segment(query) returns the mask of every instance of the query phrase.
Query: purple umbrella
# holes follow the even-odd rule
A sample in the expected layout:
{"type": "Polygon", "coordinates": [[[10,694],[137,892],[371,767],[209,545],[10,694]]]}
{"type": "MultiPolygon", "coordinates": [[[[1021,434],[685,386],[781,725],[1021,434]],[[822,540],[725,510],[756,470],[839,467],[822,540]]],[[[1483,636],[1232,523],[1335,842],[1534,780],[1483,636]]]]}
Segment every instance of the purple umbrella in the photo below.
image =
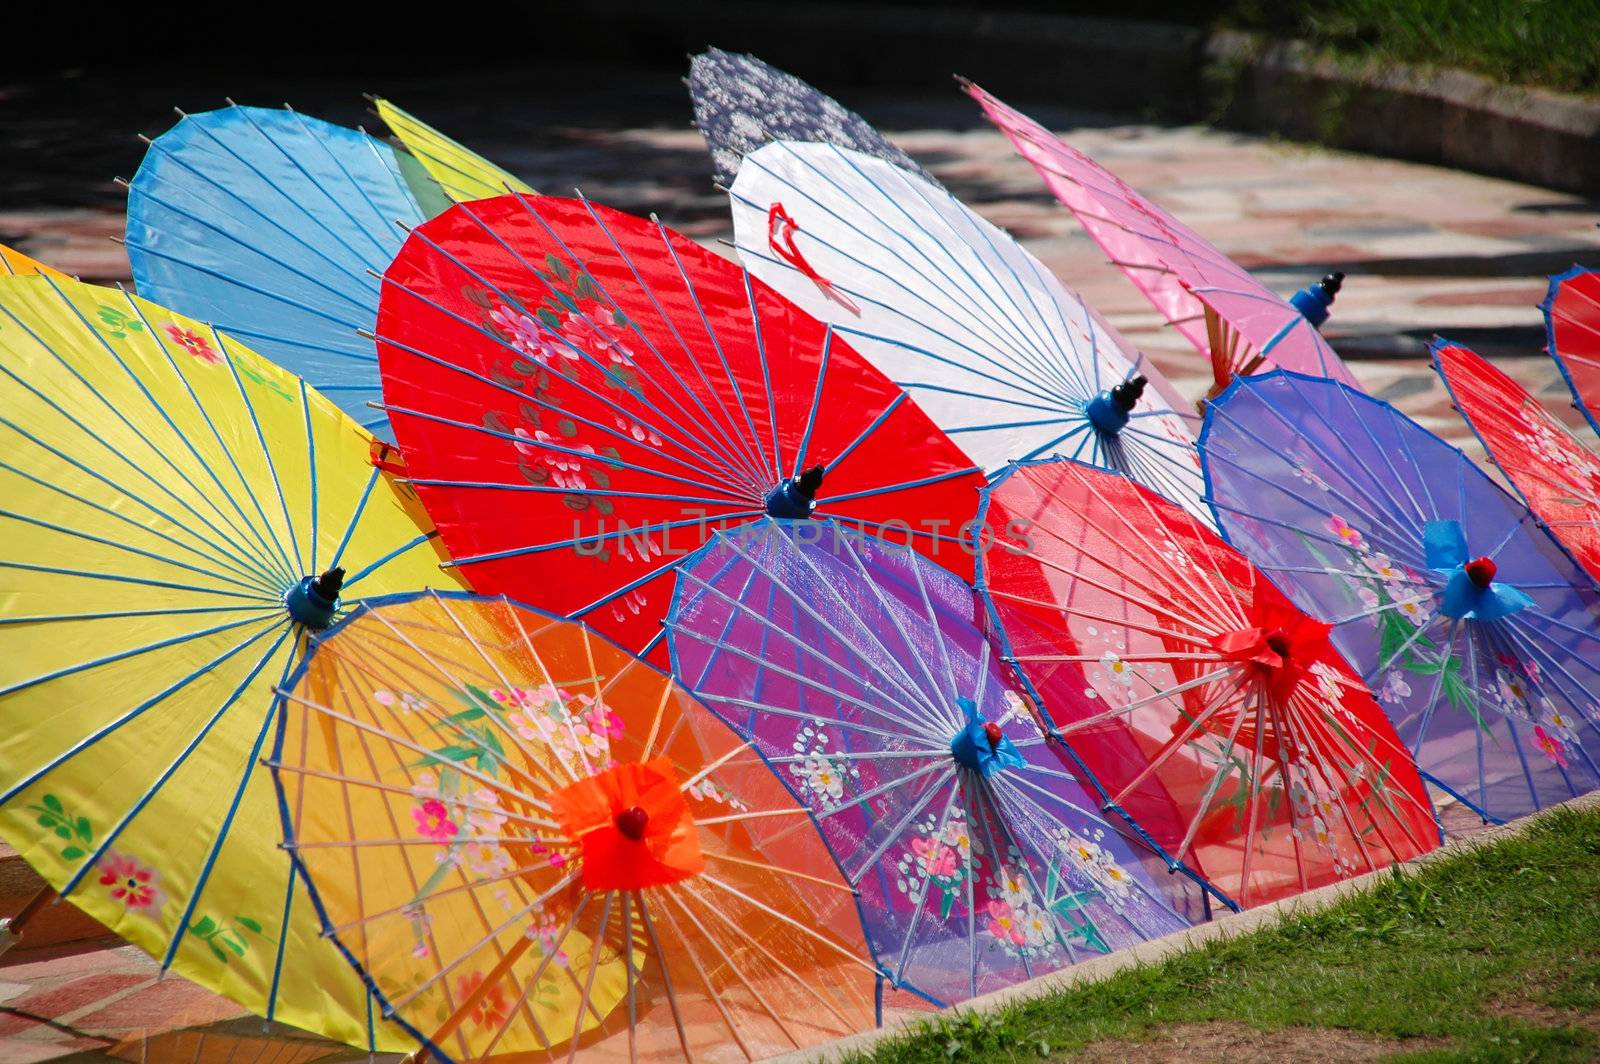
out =
{"type": "Polygon", "coordinates": [[[1117,833],[1095,811],[1096,803],[1060,762],[976,625],[974,593],[952,573],[897,546],[824,522],[765,521],[718,536],[682,566],[667,632],[676,675],[757,748],[813,811],[845,876],[859,891],[867,932],[880,966],[896,985],[945,1005],[1190,925],[1172,906],[1183,903],[1186,880],[1163,874],[1159,888],[1145,865],[1161,863],[1117,833]]]}
{"type": "Polygon", "coordinates": [[[1489,820],[1508,820],[1600,786],[1600,711],[1591,692],[1600,680],[1600,633],[1596,627],[1597,594],[1591,581],[1532,515],[1457,450],[1380,401],[1329,380],[1282,371],[1239,379],[1209,407],[1200,448],[1223,535],[1284,587],[1301,608],[1335,625],[1332,638],[1377,694],[1427,779],[1489,820]]]}

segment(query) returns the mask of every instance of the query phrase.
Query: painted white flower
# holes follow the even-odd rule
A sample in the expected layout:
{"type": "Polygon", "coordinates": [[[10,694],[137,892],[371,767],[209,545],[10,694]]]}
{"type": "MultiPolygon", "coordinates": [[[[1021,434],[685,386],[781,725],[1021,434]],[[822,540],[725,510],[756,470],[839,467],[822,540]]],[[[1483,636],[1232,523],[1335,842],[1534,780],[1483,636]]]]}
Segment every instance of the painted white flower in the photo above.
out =
{"type": "Polygon", "coordinates": [[[801,764],[802,776],[807,786],[816,794],[832,802],[837,802],[843,795],[843,776],[831,762],[823,758],[813,758],[801,764]]]}
{"type": "Polygon", "coordinates": [[[1415,596],[1407,596],[1396,601],[1395,606],[1397,612],[1415,626],[1420,628],[1427,623],[1432,616],[1432,608],[1419,597],[1415,596]]]}
{"type": "Polygon", "coordinates": [[[1394,564],[1387,555],[1379,553],[1363,556],[1362,561],[1365,567],[1386,582],[1392,583],[1409,581],[1409,575],[1406,571],[1394,564]]]}
{"type": "Polygon", "coordinates": [[[1127,662],[1118,654],[1114,651],[1108,650],[1102,656],[1100,662],[1110,679],[1122,685],[1131,685],[1134,675],[1131,664],[1127,662]]]}
{"type": "Polygon", "coordinates": [[[1378,693],[1380,701],[1390,704],[1396,704],[1411,696],[1413,691],[1403,674],[1398,670],[1390,670],[1385,676],[1384,681],[1378,693]]]}

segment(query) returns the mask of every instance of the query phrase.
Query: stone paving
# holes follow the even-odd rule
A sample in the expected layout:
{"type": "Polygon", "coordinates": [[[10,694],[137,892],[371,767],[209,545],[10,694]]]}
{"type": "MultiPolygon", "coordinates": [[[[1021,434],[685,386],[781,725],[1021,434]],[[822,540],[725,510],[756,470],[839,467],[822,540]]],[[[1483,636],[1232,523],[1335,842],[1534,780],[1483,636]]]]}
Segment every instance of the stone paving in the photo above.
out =
{"type": "MultiPolygon", "coordinates": [[[[1037,116],[1182,218],[1284,295],[1333,268],[1350,274],[1326,332],[1366,388],[1479,455],[1422,355],[1436,331],[1489,355],[1577,426],[1565,388],[1547,357],[1539,311],[1546,276],[1577,261],[1600,266],[1600,204],[1547,190],[1462,173],[1190,127],[1163,128],[1043,106],[1037,116]]],[[[416,79],[377,87],[318,81],[295,100],[307,112],[352,124],[362,120],[358,89],[376,88],[551,193],[579,186],[593,199],[636,212],[658,211],[663,220],[708,243],[730,235],[724,198],[710,186],[710,169],[697,133],[687,127],[689,105],[671,71],[631,71],[602,85],[581,114],[550,89],[512,79],[416,79]]],[[[13,953],[0,968],[0,1064],[62,1059],[310,1061],[340,1059],[346,1054],[240,1018],[236,1008],[177,979],[158,980],[154,964],[129,946],[71,954],[13,953]],[[141,1026],[158,1020],[165,1026],[207,1025],[204,1033],[150,1034],[141,1026]]],[[[111,238],[121,233],[120,195],[108,178],[129,175],[140,154],[128,134],[165,129],[172,101],[199,110],[215,100],[190,90],[143,83],[106,100],[91,120],[42,104],[21,121],[0,123],[0,240],[92,281],[127,281],[128,260],[111,238]]],[[[952,86],[946,99],[845,96],[972,206],[1012,232],[1196,398],[1208,383],[1203,359],[1160,319],[1045,192],[1034,174],[952,86]]],[[[0,103],[29,97],[0,85],[0,103]]]]}
{"type": "MultiPolygon", "coordinates": [[[[1156,127],[1043,105],[1035,113],[1286,295],[1332,268],[1350,274],[1325,332],[1365,386],[1458,443],[1470,444],[1470,434],[1451,412],[1423,356],[1436,331],[1491,357],[1566,416],[1569,396],[1542,351],[1544,339],[1538,310],[1547,275],[1579,262],[1600,265],[1600,203],[1498,179],[1196,127],[1156,127]]],[[[636,212],[657,211],[666,222],[708,243],[730,235],[724,198],[710,186],[709,167],[698,134],[688,126],[689,104],[669,71],[632,72],[615,80],[587,113],[574,115],[530,87],[484,89],[513,98],[492,111],[461,82],[433,81],[388,89],[401,103],[553,194],[576,186],[593,199],[636,212]]],[[[952,85],[947,98],[845,97],[883,127],[966,202],[1014,234],[1195,396],[1204,390],[1204,365],[1049,197],[1034,174],[952,85]]],[[[129,272],[123,250],[109,239],[121,232],[120,195],[107,178],[130,173],[140,155],[127,130],[161,131],[170,113],[151,100],[126,116],[127,128],[95,126],[74,142],[89,166],[102,159],[109,170],[66,177],[49,171],[0,200],[0,238],[93,281],[125,280],[129,272]]],[[[337,102],[316,113],[381,130],[376,119],[359,111],[359,94],[318,85],[313,97],[337,102]]],[[[198,109],[193,90],[171,89],[171,95],[198,109]]],[[[54,142],[47,136],[36,147],[48,153],[54,142]]]]}

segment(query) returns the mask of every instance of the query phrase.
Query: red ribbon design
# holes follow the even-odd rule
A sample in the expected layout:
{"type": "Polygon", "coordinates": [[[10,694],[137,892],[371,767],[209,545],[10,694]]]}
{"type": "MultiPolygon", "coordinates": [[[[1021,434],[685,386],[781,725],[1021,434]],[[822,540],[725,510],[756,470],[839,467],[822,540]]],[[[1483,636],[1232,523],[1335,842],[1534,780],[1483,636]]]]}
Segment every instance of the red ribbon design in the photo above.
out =
{"type": "Polygon", "coordinates": [[[769,248],[781,259],[817,285],[825,296],[837,302],[852,313],[859,316],[859,307],[845,295],[837,290],[833,284],[819,274],[797,247],[794,239],[800,228],[780,203],[774,202],[768,211],[769,248]]]}

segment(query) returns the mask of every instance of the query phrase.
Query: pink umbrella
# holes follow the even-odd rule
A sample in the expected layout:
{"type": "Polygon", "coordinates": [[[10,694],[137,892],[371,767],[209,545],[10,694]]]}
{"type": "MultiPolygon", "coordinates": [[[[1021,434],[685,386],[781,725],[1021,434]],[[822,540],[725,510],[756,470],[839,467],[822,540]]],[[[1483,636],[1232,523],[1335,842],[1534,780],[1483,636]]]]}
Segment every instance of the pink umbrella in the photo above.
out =
{"type": "MultiPolygon", "coordinates": [[[[1174,327],[1211,359],[1215,381],[1212,398],[1235,376],[1281,368],[1331,378],[1359,388],[1353,376],[1304,313],[1268,289],[1203,238],[1087,156],[970,82],[961,82],[966,92],[973,97],[1102,249],[1174,327]]],[[[1321,313],[1338,287],[1331,277],[1302,293],[1313,316],[1321,313]]]]}

